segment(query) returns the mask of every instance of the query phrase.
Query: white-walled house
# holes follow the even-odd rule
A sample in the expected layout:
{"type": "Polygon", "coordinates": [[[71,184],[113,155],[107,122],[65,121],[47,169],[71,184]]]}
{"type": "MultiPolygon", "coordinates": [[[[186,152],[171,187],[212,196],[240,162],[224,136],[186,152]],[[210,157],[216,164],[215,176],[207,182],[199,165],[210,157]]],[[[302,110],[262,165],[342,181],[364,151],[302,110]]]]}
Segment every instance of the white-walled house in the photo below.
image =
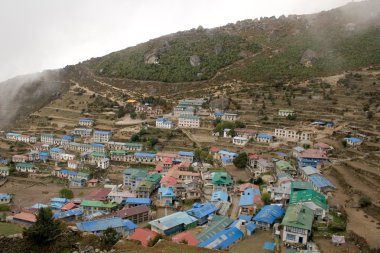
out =
{"type": "Polygon", "coordinates": [[[245,146],[248,143],[249,139],[245,137],[240,137],[236,136],[232,138],[232,140],[233,144],[241,146],[245,146]]]}
{"type": "Polygon", "coordinates": [[[156,121],[156,126],[157,128],[172,129],[174,127],[174,123],[170,120],[166,118],[157,118],[156,121]]]}
{"type": "Polygon", "coordinates": [[[199,128],[200,126],[200,118],[198,116],[186,115],[180,115],[178,125],[178,127],[187,128],[199,128]]]}

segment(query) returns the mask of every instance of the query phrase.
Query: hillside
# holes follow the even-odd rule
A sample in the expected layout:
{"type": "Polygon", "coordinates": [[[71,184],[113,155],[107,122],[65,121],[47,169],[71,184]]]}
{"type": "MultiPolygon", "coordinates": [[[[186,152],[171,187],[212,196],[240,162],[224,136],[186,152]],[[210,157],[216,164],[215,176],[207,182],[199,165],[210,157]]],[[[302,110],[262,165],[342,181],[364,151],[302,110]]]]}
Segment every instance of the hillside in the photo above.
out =
{"type": "Polygon", "coordinates": [[[198,28],[161,37],[102,57],[89,60],[83,63],[96,75],[104,77],[112,77],[143,80],[153,80],[167,82],[179,82],[205,80],[212,78],[222,68],[232,64],[231,69],[222,73],[222,79],[236,78],[249,82],[259,81],[292,80],[298,81],[317,76],[326,75],[379,63],[380,55],[380,2],[372,0],[358,3],[351,3],[346,6],[317,14],[296,16],[263,18],[259,20],[246,20],[213,29],[198,28]]]}

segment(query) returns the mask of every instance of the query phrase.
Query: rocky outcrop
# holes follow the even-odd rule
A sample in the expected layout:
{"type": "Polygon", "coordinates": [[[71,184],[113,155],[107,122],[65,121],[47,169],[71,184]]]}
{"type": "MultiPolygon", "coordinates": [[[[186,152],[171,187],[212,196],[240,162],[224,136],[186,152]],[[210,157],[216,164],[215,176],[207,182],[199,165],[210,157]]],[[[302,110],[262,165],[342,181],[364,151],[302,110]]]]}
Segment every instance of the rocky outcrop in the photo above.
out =
{"type": "Polygon", "coordinates": [[[307,49],[303,54],[301,58],[300,63],[306,67],[312,67],[315,62],[316,61],[318,57],[316,52],[310,49],[307,49]]]}
{"type": "Polygon", "coordinates": [[[190,63],[193,67],[198,66],[201,64],[201,60],[199,56],[197,55],[192,55],[190,58],[190,63]]]}

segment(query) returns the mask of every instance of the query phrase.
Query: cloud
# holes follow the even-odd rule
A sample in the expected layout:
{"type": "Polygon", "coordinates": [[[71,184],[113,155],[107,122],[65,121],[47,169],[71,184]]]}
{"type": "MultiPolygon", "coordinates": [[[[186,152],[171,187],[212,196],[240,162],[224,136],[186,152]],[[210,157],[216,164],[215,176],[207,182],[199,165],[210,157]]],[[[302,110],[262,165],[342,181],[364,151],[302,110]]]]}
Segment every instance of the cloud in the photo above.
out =
{"type": "Polygon", "coordinates": [[[117,0],[102,1],[98,0],[64,0],[59,1],[43,0],[3,0],[0,10],[0,31],[2,31],[0,43],[0,81],[10,78],[16,75],[40,71],[44,69],[59,68],[69,64],[73,64],[95,56],[99,56],[137,44],[156,37],[181,30],[187,30],[201,25],[209,28],[222,25],[240,20],[272,15],[310,13],[328,9],[350,2],[349,0],[322,0],[311,2],[307,0],[289,0],[285,1],[271,0],[264,1],[248,0],[195,0],[191,1],[179,0],[141,0],[137,1],[117,0]]]}

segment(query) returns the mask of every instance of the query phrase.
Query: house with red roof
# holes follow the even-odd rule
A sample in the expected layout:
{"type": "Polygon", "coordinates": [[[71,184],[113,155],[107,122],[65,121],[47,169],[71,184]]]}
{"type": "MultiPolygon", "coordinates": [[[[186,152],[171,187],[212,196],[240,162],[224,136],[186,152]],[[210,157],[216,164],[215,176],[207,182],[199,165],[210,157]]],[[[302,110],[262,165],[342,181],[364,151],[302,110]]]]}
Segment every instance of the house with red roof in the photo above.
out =
{"type": "Polygon", "coordinates": [[[107,201],[109,193],[113,190],[112,189],[106,188],[101,188],[92,192],[83,198],[86,200],[106,201],[107,201]]]}
{"type": "Polygon", "coordinates": [[[75,208],[76,208],[76,204],[75,204],[71,202],[68,203],[61,207],[61,210],[62,212],[71,210],[75,208]]]}
{"type": "Polygon", "coordinates": [[[35,214],[27,212],[21,212],[19,213],[14,215],[13,218],[13,222],[24,226],[30,226],[34,224],[37,220],[37,218],[35,214]]]}
{"type": "Polygon", "coordinates": [[[185,243],[191,246],[195,246],[200,242],[194,235],[189,232],[183,232],[178,234],[177,234],[172,237],[172,241],[176,242],[177,243],[183,243],[185,241],[187,242],[185,243]]]}
{"type": "Polygon", "coordinates": [[[140,242],[142,246],[147,247],[150,240],[153,240],[157,235],[158,237],[158,233],[155,232],[145,228],[137,228],[134,233],[130,236],[129,237],[130,240],[135,240],[140,242]]]}
{"type": "Polygon", "coordinates": [[[324,151],[320,149],[306,149],[298,155],[298,164],[300,168],[304,167],[311,166],[315,168],[319,165],[323,164],[324,162],[328,161],[328,157],[325,151],[324,151]]]}

